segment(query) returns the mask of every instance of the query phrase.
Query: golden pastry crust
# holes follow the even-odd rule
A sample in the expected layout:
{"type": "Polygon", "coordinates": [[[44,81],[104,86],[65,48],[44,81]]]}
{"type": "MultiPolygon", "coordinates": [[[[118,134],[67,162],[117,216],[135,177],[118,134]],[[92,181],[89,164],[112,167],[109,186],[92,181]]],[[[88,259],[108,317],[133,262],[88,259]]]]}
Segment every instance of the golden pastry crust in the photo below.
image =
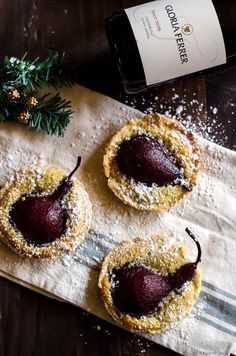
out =
{"type": "Polygon", "coordinates": [[[65,196],[62,201],[63,206],[66,210],[68,215],[65,232],[62,236],[51,243],[40,246],[33,246],[26,241],[21,233],[9,220],[9,213],[14,203],[24,195],[34,193],[38,191],[43,191],[46,195],[52,193],[66,175],[65,171],[59,168],[53,167],[33,167],[31,168],[23,168],[16,172],[6,183],[0,191],[0,231],[2,239],[16,252],[22,256],[38,258],[44,258],[51,259],[65,253],[72,251],[80,244],[90,228],[92,216],[92,206],[89,197],[82,184],[76,178],[72,178],[72,185],[68,192],[65,196]]]}
{"type": "Polygon", "coordinates": [[[158,311],[150,315],[137,318],[120,312],[114,305],[111,293],[111,284],[109,276],[114,267],[122,266],[127,263],[132,263],[143,264],[152,269],[157,270],[162,274],[173,273],[184,264],[191,262],[186,256],[185,247],[173,242],[162,235],[157,235],[150,238],[136,238],[124,241],[117,246],[114,250],[107,255],[103,262],[98,285],[101,291],[102,298],[109,313],[114,319],[132,331],[143,331],[149,333],[159,333],[175,325],[188,316],[199,295],[201,287],[201,281],[199,269],[196,270],[192,281],[188,282],[177,292],[171,292],[162,302],[158,311]]]}
{"type": "Polygon", "coordinates": [[[141,210],[158,211],[167,210],[173,205],[183,198],[189,191],[185,188],[179,185],[168,185],[160,187],[154,184],[150,187],[140,182],[135,182],[134,179],[126,177],[120,170],[116,161],[116,157],[120,144],[126,139],[134,135],[145,133],[159,140],[162,140],[165,146],[170,150],[182,169],[184,174],[185,180],[188,185],[192,187],[196,185],[198,173],[201,165],[200,154],[200,150],[192,133],[184,128],[182,124],[175,120],[167,118],[163,115],[156,114],[154,115],[148,115],[141,119],[135,119],[123,127],[111,140],[106,149],[103,162],[105,174],[108,179],[108,185],[115,195],[125,203],[137,209],[141,210]]]}

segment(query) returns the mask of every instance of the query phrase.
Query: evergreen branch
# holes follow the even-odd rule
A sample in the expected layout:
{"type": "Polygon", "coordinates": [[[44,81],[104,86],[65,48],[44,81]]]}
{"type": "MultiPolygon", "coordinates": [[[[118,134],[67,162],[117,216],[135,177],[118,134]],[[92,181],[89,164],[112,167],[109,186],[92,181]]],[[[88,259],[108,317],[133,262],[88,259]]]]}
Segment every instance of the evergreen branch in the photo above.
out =
{"type": "Polygon", "coordinates": [[[7,120],[21,122],[38,131],[43,130],[50,134],[58,136],[62,136],[69,122],[69,119],[72,113],[70,101],[61,98],[59,94],[51,96],[50,93],[38,98],[37,88],[41,87],[50,86],[58,87],[64,85],[70,85],[74,82],[68,76],[62,65],[64,54],[55,53],[42,61],[37,58],[31,61],[26,58],[26,54],[20,59],[14,57],[10,58],[6,56],[0,66],[0,122],[7,120]]]}

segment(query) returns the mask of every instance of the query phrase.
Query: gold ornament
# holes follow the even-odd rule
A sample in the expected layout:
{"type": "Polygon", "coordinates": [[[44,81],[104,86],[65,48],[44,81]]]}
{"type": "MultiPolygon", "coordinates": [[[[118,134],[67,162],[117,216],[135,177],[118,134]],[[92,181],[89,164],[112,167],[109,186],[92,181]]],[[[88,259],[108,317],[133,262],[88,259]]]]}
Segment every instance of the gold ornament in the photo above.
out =
{"type": "Polygon", "coordinates": [[[16,100],[20,98],[20,94],[18,90],[16,89],[12,89],[8,91],[7,94],[7,98],[10,100],[16,100]]]}
{"type": "Polygon", "coordinates": [[[33,96],[29,98],[27,102],[27,106],[30,108],[37,106],[38,102],[38,100],[34,97],[33,96]]]}
{"type": "Polygon", "coordinates": [[[24,111],[25,112],[21,112],[18,116],[18,118],[17,116],[19,122],[25,124],[27,124],[30,118],[30,117],[29,113],[24,111]]]}

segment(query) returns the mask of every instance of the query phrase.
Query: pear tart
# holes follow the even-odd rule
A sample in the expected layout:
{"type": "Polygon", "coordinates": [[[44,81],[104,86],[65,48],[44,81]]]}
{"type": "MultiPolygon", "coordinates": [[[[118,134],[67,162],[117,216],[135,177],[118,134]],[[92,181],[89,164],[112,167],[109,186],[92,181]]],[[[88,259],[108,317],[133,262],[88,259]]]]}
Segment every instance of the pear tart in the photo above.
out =
{"type": "Polygon", "coordinates": [[[0,232],[3,240],[16,252],[22,256],[50,259],[73,250],[78,246],[86,235],[91,225],[92,207],[88,195],[83,186],[76,178],[71,177],[80,164],[80,157],[76,167],[68,177],[63,169],[52,167],[38,167],[21,169],[15,173],[13,177],[9,179],[0,191],[0,232]]]}
{"type": "Polygon", "coordinates": [[[124,241],[117,246],[113,251],[108,254],[103,263],[99,278],[99,287],[101,291],[102,298],[109,313],[114,319],[132,331],[142,331],[150,333],[158,333],[175,326],[183,319],[188,316],[199,295],[201,284],[200,273],[198,269],[198,264],[201,259],[201,248],[199,243],[188,229],[185,229],[196,242],[198,250],[198,255],[196,260],[192,263],[186,256],[186,250],[184,246],[172,242],[161,235],[151,237],[146,239],[142,238],[136,238],[124,241]]]}
{"type": "Polygon", "coordinates": [[[137,209],[142,210],[159,211],[166,210],[183,198],[186,194],[190,192],[196,184],[198,174],[200,166],[200,151],[196,141],[192,133],[186,130],[182,124],[177,121],[158,114],[152,115],[148,115],[141,119],[135,119],[123,127],[111,140],[106,149],[103,162],[104,166],[105,174],[108,179],[108,185],[115,195],[125,203],[137,209]]]}

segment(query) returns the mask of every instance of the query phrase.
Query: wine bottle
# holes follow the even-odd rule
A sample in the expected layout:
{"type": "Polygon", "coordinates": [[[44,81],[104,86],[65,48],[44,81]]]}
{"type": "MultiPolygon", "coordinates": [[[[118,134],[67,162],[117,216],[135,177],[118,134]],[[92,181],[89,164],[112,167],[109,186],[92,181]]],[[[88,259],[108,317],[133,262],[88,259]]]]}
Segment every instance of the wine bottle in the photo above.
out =
{"type": "Polygon", "coordinates": [[[236,1],[232,0],[157,0],[123,10],[108,17],[105,22],[106,31],[112,52],[118,65],[126,93],[137,93],[155,85],[197,72],[201,72],[207,69],[222,65],[236,57],[236,1]]]}

